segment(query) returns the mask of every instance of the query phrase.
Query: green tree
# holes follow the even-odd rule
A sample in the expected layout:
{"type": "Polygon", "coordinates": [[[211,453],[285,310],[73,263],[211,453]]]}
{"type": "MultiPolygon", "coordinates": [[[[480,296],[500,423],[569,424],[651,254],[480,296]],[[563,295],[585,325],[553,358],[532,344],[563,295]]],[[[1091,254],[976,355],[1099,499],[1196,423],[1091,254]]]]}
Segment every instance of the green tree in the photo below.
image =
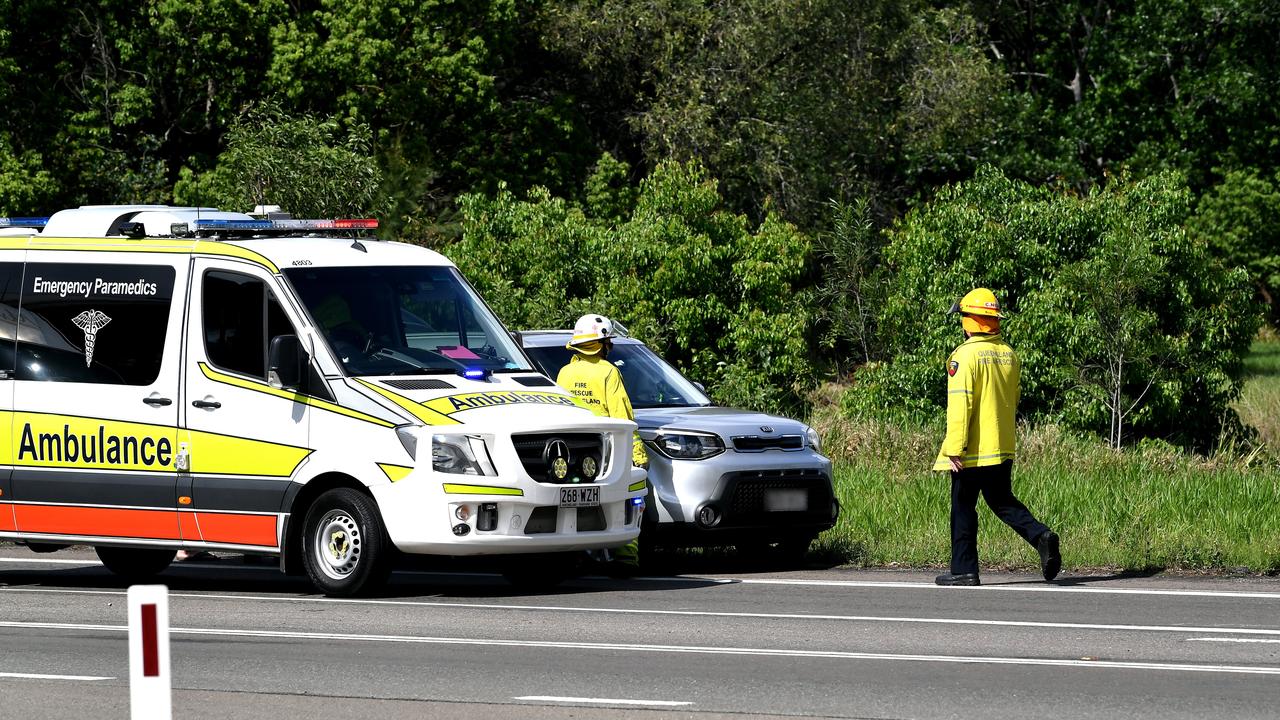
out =
{"type": "Polygon", "coordinates": [[[713,395],[723,402],[758,408],[795,407],[801,390],[814,382],[813,353],[806,336],[811,320],[803,287],[810,243],[796,228],[771,215],[753,231],[744,216],[726,210],[716,183],[696,164],[665,163],[644,179],[626,217],[617,218],[618,208],[631,204],[630,193],[615,193],[607,202],[599,191],[627,169],[614,161],[602,161],[594,178],[587,180],[593,207],[605,209],[605,218],[592,217],[576,204],[537,188],[523,201],[504,188],[494,195],[471,194],[462,198],[464,238],[445,250],[510,325],[517,327],[569,327],[581,313],[600,312],[615,318],[690,376],[707,383],[713,395]]]}
{"type": "Polygon", "coordinates": [[[1018,182],[988,167],[972,180],[949,187],[892,228],[885,256],[893,271],[878,321],[890,361],[861,372],[846,404],[852,413],[909,415],[920,419],[935,418],[945,399],[942,371],[948,352],[961,341],[957,324],[944,314],[952,301],[974,286],[990,287],[1014,312],[1003,328],[1023,361],[1021,413],[1033,419],[1055,419],[1075,428],[1106,432],[1117,408],[1131,432],[1125,437],[1160,437],[1202,448],[1211,445],[1232,416],[1229,406],[1241,389],[1241,362],[1260,320],[1244,271],[1225,271],[1183,227],[1190,213],[1190,194],[1178,176],[1163,174],[1136,182],[1119,178],[1082,196],[1018,182]],[[1125,356],[1133,360],[1126,370],[1108,375],[1108,363],[1125,356]]]}
{"type": "Polygon", "coordinates": [[[662,0],[640,4],[624,0],[583,0],[547,5],[543,41],[582,73],[579,96],[608,121],[612,134],[639,146],[636,156],[652,166],[666,158],[701,160],[718,179],[732,208],[763,218],[767,203],[794,221],[813,227],[825,220],[827,200],[855,196],[872,197],[878,213],[890,215],[897,204],[940,178],[964,177],[999,135],[997,121],[1005,110],[1002,73],[981,52],[977,27],[970,17],[956,10],[931,11],[922,2],[813,0],[662,0]]]}
{"type": "Polygon", "coordinates": [[[187,171],[174,190],[178,202],[213,205],[230,210],[246,211],[258,205],[277,205],[299,217],[351,217],[373,213],[381,176],[372,154],[369,128],[361,123],[345,128],[336,119],[286,115],[276,103],[266,103],[251,109],[233,124],[228,134],[228,145],[214,170],[201,176],[187,171]]]}
{"type": "Polygon", "coordinates": [[[1272,180],[1253,171],[1234,171],[1226,174],[1223,181],[1200,198],[1195,216],[1189,222],[1189,230],[1212,248],[1226,265],[1243,267],[1255,285],[1260,296],[1269,307],[1272,321],[1280,320],[1280,307],[1275,300],[1280,287],[1280,172],[1272,180]]]}

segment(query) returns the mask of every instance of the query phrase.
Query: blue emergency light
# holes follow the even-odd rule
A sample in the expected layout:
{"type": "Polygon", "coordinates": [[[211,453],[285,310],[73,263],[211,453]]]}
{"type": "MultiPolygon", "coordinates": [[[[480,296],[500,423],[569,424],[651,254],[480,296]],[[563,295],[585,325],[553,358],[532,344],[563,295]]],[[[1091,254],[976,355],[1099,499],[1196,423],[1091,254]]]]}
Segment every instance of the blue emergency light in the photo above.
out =
{"type": "Polygon", "coordinates": [[[241,231],[268,230],[273,228],[273,223],[269,220],[212,219],[196,219],[194,223],[194,228],[197,232],[204,231],[241,231]]]}
{"type": "Polygon", "coordinates": [[[49,217],[0,217],[0,227],[43,229],[47,224],[49,217]]]}
{"type": "Polygon", "coordinates": [[[464,378],[472,380],[483,380],[487,378],[491,375],[491,370],[482,368],[465,368],[460,373],[464,378]]]}

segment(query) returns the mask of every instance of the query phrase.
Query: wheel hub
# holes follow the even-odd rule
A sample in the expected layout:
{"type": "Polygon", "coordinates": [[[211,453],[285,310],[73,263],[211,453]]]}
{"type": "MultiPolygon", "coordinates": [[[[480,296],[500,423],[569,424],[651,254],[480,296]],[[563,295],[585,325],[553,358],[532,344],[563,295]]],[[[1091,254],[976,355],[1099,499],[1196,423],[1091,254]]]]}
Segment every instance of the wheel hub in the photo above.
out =
{"type": "Polygon", "coordinates": [[[358,566],[361,550],[361,538],[360,527],[347,512],[340,510],[331,510],[321,519],[314,537],[314,554],[322,571],[328,576],[334,579],[346,579],[358,566]]]}

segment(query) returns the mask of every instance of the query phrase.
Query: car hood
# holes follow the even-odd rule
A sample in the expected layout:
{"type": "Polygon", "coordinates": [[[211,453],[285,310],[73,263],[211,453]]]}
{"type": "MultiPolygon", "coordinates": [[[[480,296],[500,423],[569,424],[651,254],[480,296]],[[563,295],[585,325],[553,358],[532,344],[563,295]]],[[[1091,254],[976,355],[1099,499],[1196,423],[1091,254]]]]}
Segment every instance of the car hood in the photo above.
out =
{"type": "Polygon", "coordinates": [[[784,435],[804,435],[806,426],[799,421],[779,416],[739,409],[713,406],[705,407],[649,408],[635,409],[636,419],[641,428],[663,428],[697,430],[717,433],[724,437],[743,436],[774,437],[784,435]]]}

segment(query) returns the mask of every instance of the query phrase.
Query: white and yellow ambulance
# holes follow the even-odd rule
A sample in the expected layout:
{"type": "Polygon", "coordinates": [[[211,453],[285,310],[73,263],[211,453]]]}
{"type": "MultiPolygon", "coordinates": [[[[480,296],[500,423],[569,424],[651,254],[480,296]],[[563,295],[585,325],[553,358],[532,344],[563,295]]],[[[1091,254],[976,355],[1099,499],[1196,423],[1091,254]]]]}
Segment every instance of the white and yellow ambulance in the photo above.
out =
{"type": "Polygon", "coordinates": [[[596,417],[533,368],[518,345],[448,259],[425,248],[357,236],[377,221],[265,219],[207,208],[152,206],[87,206],[42,218],[0,219],[0,537],[45,551],[76,544],[92,545],[107,568],[130,577],[156,574],[168,566],[179,549],[236,551],[280,556],[282,569],[306,573],[323,593],[349,596],[383,581],[396,552],[458,556],[555,552],[619,546],[638,536],[646,479],[629,461],[634,423],[596,417]]]}

